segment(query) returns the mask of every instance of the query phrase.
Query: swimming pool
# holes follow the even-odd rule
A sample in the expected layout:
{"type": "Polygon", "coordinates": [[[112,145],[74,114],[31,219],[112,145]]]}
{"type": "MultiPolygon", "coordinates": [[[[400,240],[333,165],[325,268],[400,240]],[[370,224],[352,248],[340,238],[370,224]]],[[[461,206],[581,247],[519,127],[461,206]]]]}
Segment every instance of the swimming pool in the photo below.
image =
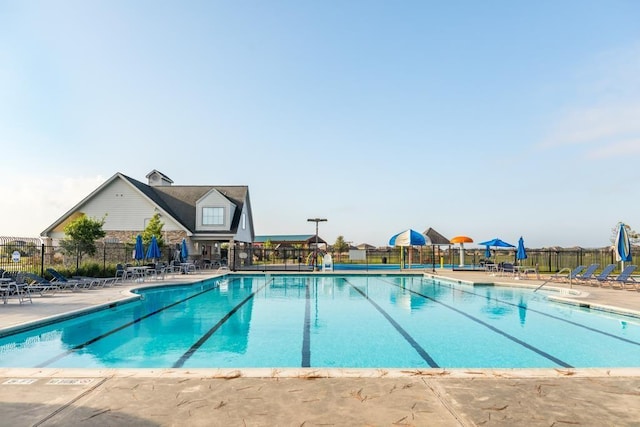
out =
{"type": "Polygon", "coordinates": [[[639,319],[550,302],[542,295],[530,290],[488,286],[474,286],[439,282],[420,276],[381,275],[312,275],[234,275],[193,284],[140,290],[141,300],[12,335],[0,339],[0,366],[38,368],[226,368],[259,367],[458,368],[527,368],[640,367],[640,334],[639,319]]]}

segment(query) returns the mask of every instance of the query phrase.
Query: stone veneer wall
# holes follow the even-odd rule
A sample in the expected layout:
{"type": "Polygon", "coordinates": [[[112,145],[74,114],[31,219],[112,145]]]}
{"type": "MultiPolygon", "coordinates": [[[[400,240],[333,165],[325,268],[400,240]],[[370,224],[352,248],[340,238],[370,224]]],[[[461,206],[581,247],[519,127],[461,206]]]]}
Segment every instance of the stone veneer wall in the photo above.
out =
{"type": "MultiPolygon", "coordinates": [[[[142,233],[142,231],[135,232],[129,231],[107,231],[104,239],[107,241],[117,239],[119,243],[129,243],[135,240],[135,238],[137,235],[142,233]]],[[[164,240],[165,245],[180,243],[182,239],[187,237],[186,232],[182,231],[168,231],[163,233],[162,239],[164,240]]]]}

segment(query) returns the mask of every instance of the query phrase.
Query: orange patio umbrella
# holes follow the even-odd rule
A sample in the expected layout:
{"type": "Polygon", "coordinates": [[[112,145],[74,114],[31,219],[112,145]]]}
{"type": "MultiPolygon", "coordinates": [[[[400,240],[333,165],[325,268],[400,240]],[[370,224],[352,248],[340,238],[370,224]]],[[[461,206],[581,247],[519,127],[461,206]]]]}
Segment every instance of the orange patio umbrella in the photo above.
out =
{"type": "Polygon", "coordinates": [[[451,238],[450,243],[455,244],[459,243],[460,245],[460,262],[459,266],[462,267],[464,266],[464,243],[473,243],[473,239],[467,236],[456,236],[456,237],[451,238]]]}

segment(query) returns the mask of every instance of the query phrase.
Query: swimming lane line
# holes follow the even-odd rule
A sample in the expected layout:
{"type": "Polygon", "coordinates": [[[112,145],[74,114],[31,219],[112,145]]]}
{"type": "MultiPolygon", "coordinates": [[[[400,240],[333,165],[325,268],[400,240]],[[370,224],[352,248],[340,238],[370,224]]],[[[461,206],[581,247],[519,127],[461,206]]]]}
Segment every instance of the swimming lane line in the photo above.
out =
{"type": "Polygon", "coordinates": [[[529,312],[538,314],[559,321],[596,333],[633,345],[640,346],[640,342],[619,336],[573,321],[551,314],[517,304],[497,298],[492,299],[488,296],[454,287],[447,283],[440,283],[441,286],[447,286],[460,292],[484,298],[490,301],[495,301],[507,305],[519,308],[523,308],[529,312]]]}
{"type": "Polygon", "coordinates": [[[387,320],[414,349],[431,368],[439,368],[439,366],[423,348],[414,340],[412,336],[381,307],[360,289],[354,285],[348,280],[345,278],[344,280],[363,297],[373,305],[387,320]]]}
{"type": "Polygon", "coordinates": [[[77,345],[62,353],[36,366],[36,368],[40,368],[45,367],[85,347],[111,335],[135,324],[143,320],[160,313],[168,309],[176,306],[191,299],[211,291],[219,287],[219,282],[209,289],[197,293],[147,314],[135,319],[109,331],[81,344],[77,345]]]}
{"type": "MultiPolygon", "coordinates": [[[[516,337],[493,326],[481,320],[480,319],[454,307],[440,301],[436,299],[410,289],[404,288],[403,289],[411,293],[434,302],[460,314],[477,323],[482,325],[496,333],[528,349],[565,368],[573,368],[573,366],[534,346],[521,340],[516,337]]],[[[385,280],[385,282],[397,287],[401,287],[398,284],[385,280]]]]}
{"type": "Polygon", "coordinates": [[[173,368],[181,368],[184,364],[216,331],[234,314],[245,304],[253,298],[256,294],[266,287],[269,282],[264,282],[266,283],[248,296],[231,310],[210,329],[195,343],[174,363],[173,368]]]}
{"type": "Polygon", "coordinates": [[[301,367],[310,367],[310,361],[311,355],[310,346],[311,308],[311,302],[310,281],[308,278],[306,281],[305,308],[303,331],[302,356],[301,367]]]}

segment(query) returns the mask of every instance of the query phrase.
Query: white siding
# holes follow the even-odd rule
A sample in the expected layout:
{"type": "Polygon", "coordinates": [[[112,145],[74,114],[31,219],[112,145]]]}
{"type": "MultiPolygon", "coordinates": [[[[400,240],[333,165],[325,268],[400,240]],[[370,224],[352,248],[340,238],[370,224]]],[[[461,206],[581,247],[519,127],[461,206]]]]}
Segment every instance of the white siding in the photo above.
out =
{"type": "MultiPolygon", "coordinates": [[[[143,231],[149,219],[157,212],[153,203],[129,184],[120,179],[116,179],[78,209],[88,216],[100,219],[106,214],[104,227],[105,231],[113,230],[122,231],[143,231]]],[[[168,231],[179,230],[183,228],[161,213],[161,220],[164,224],[163,230],[168,231]]]]}

